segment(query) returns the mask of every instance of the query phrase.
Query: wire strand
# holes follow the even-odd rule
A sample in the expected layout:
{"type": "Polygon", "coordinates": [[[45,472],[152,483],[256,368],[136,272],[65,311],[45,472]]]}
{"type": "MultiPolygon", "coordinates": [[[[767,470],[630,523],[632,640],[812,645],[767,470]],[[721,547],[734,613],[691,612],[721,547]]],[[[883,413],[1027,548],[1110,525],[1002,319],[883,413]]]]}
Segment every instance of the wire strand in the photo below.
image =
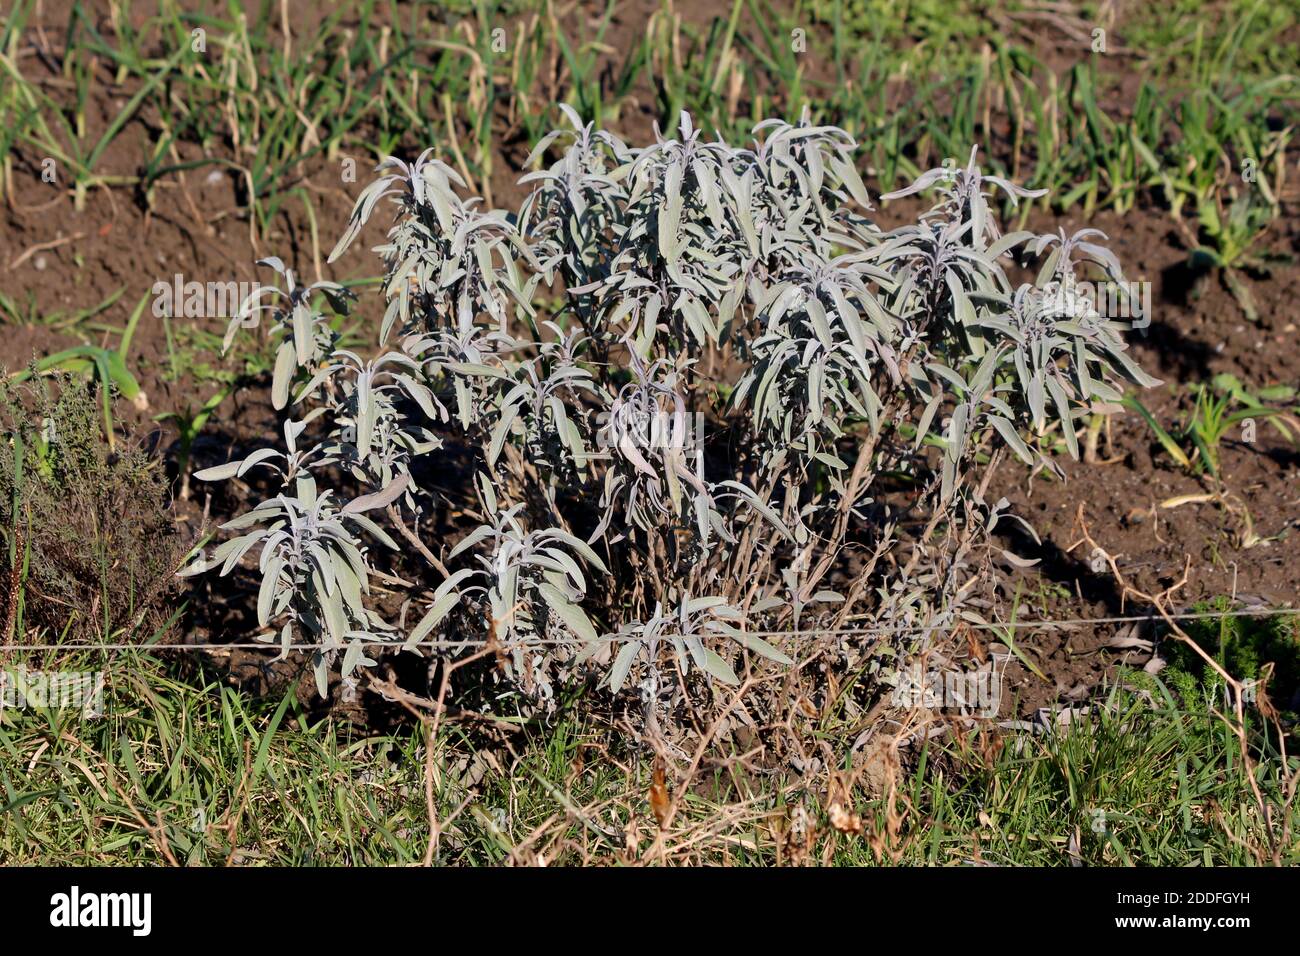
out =
{"type": "MultiPolygon", "coordinates": [[[[962,625],[975,630],[997,630],[1028,629],[1049,630],[1091,625],[1162,621],[1165,617],[1155,612],[1137,615],[1051,620],[1014,621],[1002,623],[961,621],[942,625],[879,626],[875,627],[742,632],[744,636],[776,639],[792,637],[796,638],[847,637],[885,634],[899,636],[951,630],[962,625]]],[[[273,640],[229,643],[141,643],[55,644],[0,644],[0,651],[27,650],[207,650],[255,649],[260,650],[342,650],[347,645],[318,642],[291,642],[287,647],[273,640]]],[[[1230,611],[1185,612],[1167,615],[1172,620],[1197,620],[1233,617],[1261,617],[1300,612],[1294,607],[1254,607],[1230,611]]],[[[366,645],[395,648],[466,649],[493,646],[491,642],[480,640],[453,641],[444,639],[406,644],[398,641],[366,640],[366,645]]],[[[494,644],[505,649],[521,647],[567,646],[575,642],[569,640],[539,638],[494,644]]],[[[712,636],[729,636],[727,632],[705,632],[693,634],[677,633],[659,633],[655,639],[667,639],[712,636]]],[[[602,640],[612,643],[620,641],[645,640],[645,635],[624,632],[603,635],[602,640]]]]}

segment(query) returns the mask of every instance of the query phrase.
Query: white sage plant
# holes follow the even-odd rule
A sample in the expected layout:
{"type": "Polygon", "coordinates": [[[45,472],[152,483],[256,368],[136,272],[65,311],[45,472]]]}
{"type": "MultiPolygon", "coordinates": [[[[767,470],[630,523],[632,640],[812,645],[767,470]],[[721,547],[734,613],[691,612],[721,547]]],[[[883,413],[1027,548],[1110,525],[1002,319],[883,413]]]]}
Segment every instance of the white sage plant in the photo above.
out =
{"type": "Polygon", "coordinates": [[[877,634],[835,651],[834,660],[913,652],[905,636],[973,619],[1000,554],[994,528],[1017,517],[983,495],[1006,450],[1029,466],[1059,469],[1039,437],[1058,430],[1069,454],[1078,456],[1077,421],[1152,381],[1127,355],[1121,327],[1072,293],[1089,274],[1119,279],[1120,264],[1091,231],[1043,237],[999,229],[999,204],[1042,195],[980,170],[974,149],[966,167],[934,169],[889,198],[934,193],[935,204],[915,222],[887,231],[876,225],[848,133],[809,120],[761,122],[747,147],[709,138],[683,113],[676,136],[631,146],[562,106],[566,124],[539,143],[528,163],[551,161],[521,179],[532,188],[517,214],[482,210],[457,173],[427,152],[410,164],[389,157],[360,196],[331,263],[352,246],[381,208],[394,213],[382,245],[384,311],[375,323],[376,358],[339,348],[306,302],[331,284],[300,289],[279,260],[266,260],[288,283],[273,393],[284,414],[285,453],[266,448],[198,474],[202,480],[239,479],[259,464],[276,470],[285,488],[226,527],[241,533],[189,569],[233,572],[246,554],[258,553],[258,618],[288,648],[296,637],[319,644],[314,664],[321,693],[337,656],[345,674],[389,651],[459,655],[484,646],[495,678],[535,705],[552,708],[562,687],[595,669],[606,692],[639,698],[649,727],[669,727],[677,710],[760,667],[793,667],[814,645],[799,642],[864,618],[877,634]],[[380,616],[367,579],[376,572],[370,542],[384,547],[387,586],[412,585],[398,622],[380,616]],[[1011,282],[1015,255],[1042,259],[1035,283],[1011,282]],[[533,300],[544,284],[561,304],[544,310],[533,300]],[[886,500],[885,475],[909,480],[886,500]]]}

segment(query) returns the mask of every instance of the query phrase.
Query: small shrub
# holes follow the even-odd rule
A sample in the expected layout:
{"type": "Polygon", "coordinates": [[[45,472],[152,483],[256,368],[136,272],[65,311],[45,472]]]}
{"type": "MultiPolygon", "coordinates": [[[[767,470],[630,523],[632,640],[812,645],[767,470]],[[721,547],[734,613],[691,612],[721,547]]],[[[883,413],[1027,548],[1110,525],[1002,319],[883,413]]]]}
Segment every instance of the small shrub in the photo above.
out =
{"type": "Polygon", "coordinates": [[[386,198],[396,214],[380,254],[387,306],[375,334],[382,353],[371,361],[329,347],[305,299],[294,305],[306,350],[283,346],[275,393],[288,410],[285,453],[268,449],[197,475],[215,481],[270,465],[284,478],[283,492],[225,527],[242,532],[188,569],[230,571],[248,552],[264,577],[259,612],[268,640],[302,634],[323,645],[315,661],[319,686],[340,656],[345,677],[384,645],[414,649],[477,620],[505,682],[544,707],[574,671],[597,666],[609,690],[638,693],[651,724],[759,666],[791,667],[810,645],[768,639],[775,633],[845,627],[851,620],[894,633],[836,643],[833,662],[915,651],[914,636],[980,617],[971,599],[989,586],[1004,503],[984,500],[986,483],[1006,448],[1028,465],[1060,470],[1025,438],[1057,429],[1077,457],[1076,420],[1120,399],[1122,383],[1153,384],[1126,354],[1122,324],[1101,316],[1075,287],[1084,277],[1120,278],[1120,265],[1093,229],[1072,237],[1000,232],[990,189],[1012,202],[1030,193],[968,165],[929,171],[901,194],[935,192],[936,204],[916,222],[886,233],[872,221],[851,138],[839,128],[765,121],[748,149],[706,139],[684,114],[677,137],[634,148],[563,110],[571,126],[548,135],[533,156],[559,151],[552,165],[523,178],[534,187],[517,216],[480,210],[452,169],[425,154],[411,164],[389,158],[360,197],[331,261],[346,251],[386,198]],[[414,459],[435,470],[452,446],[474,450],[473,489],[448,501],[481,521],[439,557],[413,531],[438,499],[415,483],[414,459]],[[402,626],[378,617],[365,587],[377,549],[394,547],[384,522],[429,558],[411,597],[418,609],[402,626]],[[1014,253],[1043,259],[1034,283],[1013,284],[1004,268],[1014,253]],[[563,290],[563,307],[544,320],[532,304],[539,283],[563,290]],[[881,501],[880,475],[911,477],[908,500],[881,501]]]}
{"type": "Polygon", "coordinates": [[[0,377],[0,529],[4,542],[5,587],[0,587],[0,604],[10,640],[34,630],[46,638],[105,639],[130,628],[158,625],[161,601],[174,587],[174,574],[186,552],[168,507],[168,488],[160,459],[136,440],[119,441],[111,450],[103,432],[101,382],[62,375],[18,385],[0,377]]]}

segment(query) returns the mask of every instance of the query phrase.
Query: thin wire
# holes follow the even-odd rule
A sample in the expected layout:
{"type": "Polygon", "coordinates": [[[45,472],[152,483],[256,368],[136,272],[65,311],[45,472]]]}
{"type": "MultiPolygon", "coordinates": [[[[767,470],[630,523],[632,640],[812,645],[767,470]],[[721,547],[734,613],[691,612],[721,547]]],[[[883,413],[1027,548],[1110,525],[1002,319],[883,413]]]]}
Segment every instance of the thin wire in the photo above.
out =
{"type": "MultiPolygon", "coordinates": [[[[1117,616],[1083,619],[1014,621],[1002,623],[962,621],[944,625],[882,626],[878,627],[744,632],[744,636],[768,638],[798,637],[807,638],[888,634],[898,636],[951,630],[960,625],[976,630],[1033,629],[1047,630],[1087,625],[1146,622],[1164,620],[1164,616],[1151,612],[1143,615],[1117,616]]],[[[23,650],[222,650],[237,649],[340,650],[343,646],[319,642],[280,644],[275,641],[215,644],[205,643],[0,644],[0,651],[23,650]]],[[[1172,620],[1194,620],[1278,615],[1298,612],[1296,608],[1286,607],[1276,608],[1257,607],[1228,611],[1185,612],[1167,615],[1172,620]]],[[[391,641],[373,640],[364,643],[375,646],[400,648],[462,649],[504,645],[481,640],[448,641],[444,640],[424,641],[408,644],[391,641]]],[[[513,642],[508,647],[566,646],[572,644],[571,640],[539,638],[513,642]]],[[[656,638],[663,639],[727,635],[723,632],[705,632],[700,634],[660,633],[656,638]]],[[[615,633],[606,635],[602,639],[611,642],[645,639],[636,633],[615,633]]]]}

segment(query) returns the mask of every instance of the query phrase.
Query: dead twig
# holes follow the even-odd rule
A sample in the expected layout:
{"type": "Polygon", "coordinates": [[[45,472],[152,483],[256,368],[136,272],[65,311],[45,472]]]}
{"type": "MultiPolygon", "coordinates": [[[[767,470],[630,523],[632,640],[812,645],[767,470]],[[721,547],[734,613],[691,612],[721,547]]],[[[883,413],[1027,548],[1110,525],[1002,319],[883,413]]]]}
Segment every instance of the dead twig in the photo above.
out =
{"type": "MultiPolygon", "coordinates": [[[[1103,556],[1116,582],[1121,588],[1121,609],[1124,600],[1131,597],[1154,607],[1176,638],[1191,648],[1231,691],[1233,719],[1215,709],[1214,713],[1223,719],[1236,737],[1243,766],[1257,808],[1264,824],[1269,853],[1273,865],[1282,866],[1282,854],[1288,842],[1289,825],[1284,821],[1280,835],[1274,833],[1274,815],[1260,788],[1256,773],[1257,763],[1251,756],[1244,711],[1245,684],[1235,678],[1181,628],[1167,606],[1173,594],[1185,586],[1190,576],[1191,558],[1187,556],[1182,576],[1173,585],[1156,595],[1149,594],[1130,584],[1109,552],[1099,546],[1089,531],[1084,514],[1084,505],[1079,503],[1075,523],[1083,537],[1068,549],[1067,554],[1082,544],[1090,545],[1093,554],[1103,556]]],[[[1300,775],[1299,769],[1288,777],[1284,786],[1289,796],[1284,808],[1288,808],[1295,797],[1300,775]]],[[[1284,731],[1274,721],[1280,739],[1284,739],[1284,731]]],[[[1284,741],[1282,771],[1286,772],[1284,741]]]]}

